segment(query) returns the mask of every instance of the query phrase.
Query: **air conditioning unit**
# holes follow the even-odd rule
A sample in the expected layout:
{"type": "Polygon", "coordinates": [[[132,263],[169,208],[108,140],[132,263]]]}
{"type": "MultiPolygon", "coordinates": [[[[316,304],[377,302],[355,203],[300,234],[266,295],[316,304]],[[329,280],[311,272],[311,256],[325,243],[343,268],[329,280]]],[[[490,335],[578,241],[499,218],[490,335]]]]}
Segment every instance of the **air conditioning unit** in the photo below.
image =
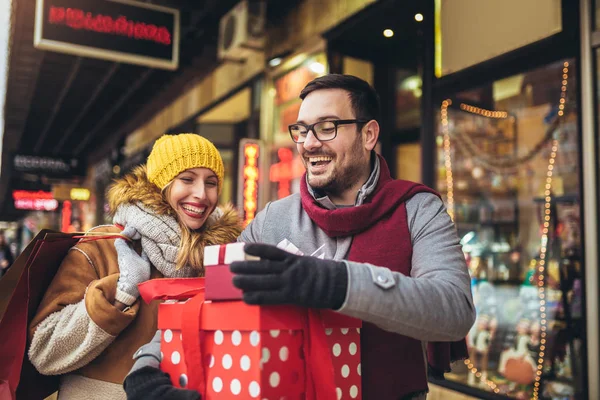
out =
{"type": "Polygon", "coordinates": [[[253,53],[263,50],[265,37],[266,5],[265,0],[257,1],[244,0],[239,3],[225,15],[220,19],[219,33],[218,56],[220,60],[243,60],[253,53]]]}

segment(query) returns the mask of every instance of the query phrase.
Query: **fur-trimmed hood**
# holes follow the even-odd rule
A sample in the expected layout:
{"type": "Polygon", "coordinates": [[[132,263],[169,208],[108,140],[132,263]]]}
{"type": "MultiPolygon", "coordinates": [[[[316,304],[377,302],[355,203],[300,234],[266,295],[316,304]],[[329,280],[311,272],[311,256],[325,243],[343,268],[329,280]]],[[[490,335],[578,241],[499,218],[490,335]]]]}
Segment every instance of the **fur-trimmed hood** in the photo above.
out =
{"type": "Polygon", "coordinates": [[[148,180],[146,166],[142,165],[134,168],[131,172],[116,180],[109,190],[108,195],[109,206],[111,215],[114,215],[119,205],[128,203],[133,204],[140,202],[157,214],[175,216],[175,212],[171,206],[166,202],[159,188],[148,180]]]}
{"type": "MultiPolygon", "coordinates": [[[[108,199],[111,215],[114,215],[119,205],[141,203],[155,213],[159,215],[167,215],[176,218],[176,212],[165,200],[159,188],[148,180],[145,166],[138,166],[123,177],[115,181],[108,191],[108,199]]],[[[230,243],[236,241],[242,230],[242,221],[236,209],[230,204],[225,206],[217,207],[202,228],[192,234],[202,235],[201,246],[230,243]]]]}

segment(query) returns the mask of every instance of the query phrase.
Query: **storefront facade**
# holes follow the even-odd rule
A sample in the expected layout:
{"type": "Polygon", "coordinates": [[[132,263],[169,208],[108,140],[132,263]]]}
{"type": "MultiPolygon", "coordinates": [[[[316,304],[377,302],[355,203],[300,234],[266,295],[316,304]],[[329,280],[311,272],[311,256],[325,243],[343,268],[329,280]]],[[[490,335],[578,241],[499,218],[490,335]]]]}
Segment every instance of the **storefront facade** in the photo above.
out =
{"type": "Polygon", "coordinates": [[[425,114],[434,121],[433,131],[424,130],[422,158],[436,161],[423,167],[423,181],[439,190],[457,227],[471,276],[477,319],[469,335],[469,358],[454,368],[439,385],[480,398],[598,399],[598,310],[593,305],[598,297],[597,251],[597,189],[595,178],[597,167],[596,135],[590,125],[594,107],[590,107],[586,70],[592,61],[585,54],[586,19],[591,17],[589,2],[581,1],[581,11],[576,2],[553,1],[537,4],[504,4],[500,7],[466,1],[436,1],[435,60],[432,81],[432,106],[425,114]],[[476,17],[479,22],[464,30],[464,21],[476,17]],[[510,25],[512,32],[500,27],[510,25]]]}

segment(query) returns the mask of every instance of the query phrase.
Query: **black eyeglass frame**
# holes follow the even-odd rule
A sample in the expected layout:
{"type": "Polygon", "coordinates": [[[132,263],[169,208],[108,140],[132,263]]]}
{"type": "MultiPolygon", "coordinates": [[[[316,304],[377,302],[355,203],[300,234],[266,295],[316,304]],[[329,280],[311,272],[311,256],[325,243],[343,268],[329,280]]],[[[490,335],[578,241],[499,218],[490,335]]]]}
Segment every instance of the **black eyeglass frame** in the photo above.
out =
{"type": "MultiPolygon", "coordinates": [[[[313,124],[308,125],[301,123],[290,124],[288,127],[288,130],[293,141],[300,144],[303,143],[306,139],[301,142],[294,140],[294,136],[292,132],[292,127],[301,126],[307,129],[306,133],[308,136],[308,132],[312,131],[316,139],[320,142],[324,142],[333,140],[337,137],[338,129],[338,125],[343,125],[352,124],[363,125],[369,122],[369,120],[349,119],[344,120],[327,120],[319,121],[313,124]],[[321,124],[327,122],[334,123],[335,133],[333,137],[329,139],[324,140],[320,139],[314,128],[316,125],[321,124]]],[[[359,128],[362,129],[362,127],[359,128]]]]}

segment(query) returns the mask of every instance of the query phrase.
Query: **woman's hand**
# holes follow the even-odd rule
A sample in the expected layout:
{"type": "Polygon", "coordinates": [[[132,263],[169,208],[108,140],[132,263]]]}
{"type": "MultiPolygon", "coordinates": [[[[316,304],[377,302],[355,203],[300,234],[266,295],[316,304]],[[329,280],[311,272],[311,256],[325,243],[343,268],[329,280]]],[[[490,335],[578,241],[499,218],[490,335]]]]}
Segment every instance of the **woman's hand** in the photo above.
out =
{"type": "MultiPolygon", "coordinates": [[[[130,307],[136,301],[139,295],[139,291],[137,285],[150,279],[151,271],[151,264],[146,254],[142,251],[141,257],[124,239],[115,239],[115,247],[117,251],[120,274],[117,284],[117,289],[115,305],[121,309],[126,308],[118,304],[120,303],[130,307]]],[[[135,229],[126,227],[121,234],[135,240],[141,238],[140,234],[135,229]]]]}

